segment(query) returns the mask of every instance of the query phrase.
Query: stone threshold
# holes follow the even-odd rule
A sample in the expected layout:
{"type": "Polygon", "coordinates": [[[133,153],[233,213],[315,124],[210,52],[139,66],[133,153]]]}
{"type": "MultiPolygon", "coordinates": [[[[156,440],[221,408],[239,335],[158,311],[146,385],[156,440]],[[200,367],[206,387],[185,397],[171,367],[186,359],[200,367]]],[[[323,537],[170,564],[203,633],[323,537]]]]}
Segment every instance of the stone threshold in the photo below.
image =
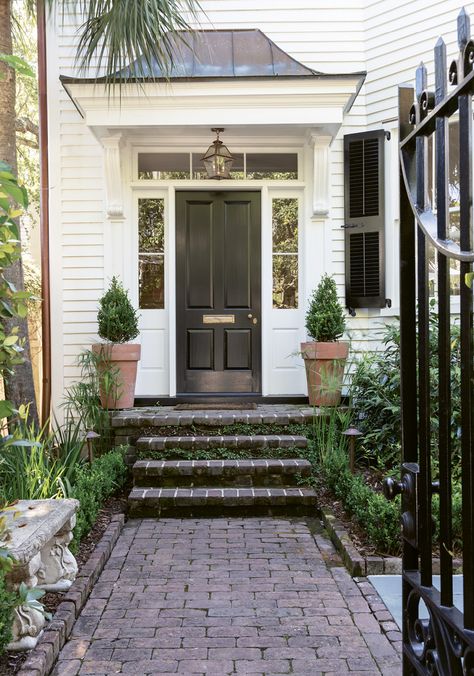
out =
{"type": "Polygon", "coordinates": [[[125,521],[125,514],[118,514],[113,516],[110,523],[85,564],[78,573],[76,579],[64,597],[53,616],[52,620],[45,628],[36,646],[29,654],[21,669],[17,672],[17,676],[49,676],[61,650],[71,633],[75,622],[89,597],[93,588],[109,558],[123,528],[125,521]]]}
{"type": "MultiPolygon", "coordinates": [[[[362,555],[357,549],[352,541],[349,533],[344,526],[328,508],[321,508],[320,511],[322,521],[330,538],[341,557],[345,566],[352,577],[366,577],[369,575],[402,575],[402,561],[401,557],[367,556],[362,555]]],[[[433,561],[433,574],[439,574],[440,570],[440,560],[436,558],[433,561]]],[[[454,559],[453,566],[455,570],[462,569],[462,560],[458,559],[454,559]]]]}

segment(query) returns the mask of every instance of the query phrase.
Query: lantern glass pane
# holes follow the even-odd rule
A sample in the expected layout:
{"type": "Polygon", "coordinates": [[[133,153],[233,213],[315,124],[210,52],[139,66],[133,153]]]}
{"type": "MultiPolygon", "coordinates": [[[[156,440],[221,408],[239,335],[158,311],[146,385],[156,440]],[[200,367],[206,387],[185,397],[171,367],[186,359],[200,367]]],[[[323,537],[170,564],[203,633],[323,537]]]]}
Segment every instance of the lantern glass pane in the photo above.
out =
{"type": "MultiPolygon", "coordinates": [[[[244,156],[242,153],[238,153],[233,156],[234,160],[229,173],[231,179],[244,179],[244,156]]],[[[207,179],[208,175],[202,161],[202,154],[193,153],[192,157],[193,179],[207,179]]]]}

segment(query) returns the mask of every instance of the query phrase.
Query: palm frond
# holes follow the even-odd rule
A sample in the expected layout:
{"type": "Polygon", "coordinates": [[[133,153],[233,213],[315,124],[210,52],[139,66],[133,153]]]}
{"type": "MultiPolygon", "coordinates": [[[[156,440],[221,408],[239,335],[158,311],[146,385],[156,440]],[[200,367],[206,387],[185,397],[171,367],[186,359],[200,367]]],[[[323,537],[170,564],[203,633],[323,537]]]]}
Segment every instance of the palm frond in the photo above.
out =
{"type": "Polygon", "coordinates": [[[77,63],[81,72],[89,72],[93,65],[95,69],[95,78],[104,73],[107,85],[119,83],[125,79],[121,73],[129,64],[134,64],[134,76],[138,78],[149,75],[155,63],[164,74],[169,74],[173,65],[172,37],[178,31],[191,30],[185,17],[196,18],[200,8],[198,0],[43,0],[50,9],[58,9],[64,13],[72,10],[84,19],[78,31],[77,63]]]}

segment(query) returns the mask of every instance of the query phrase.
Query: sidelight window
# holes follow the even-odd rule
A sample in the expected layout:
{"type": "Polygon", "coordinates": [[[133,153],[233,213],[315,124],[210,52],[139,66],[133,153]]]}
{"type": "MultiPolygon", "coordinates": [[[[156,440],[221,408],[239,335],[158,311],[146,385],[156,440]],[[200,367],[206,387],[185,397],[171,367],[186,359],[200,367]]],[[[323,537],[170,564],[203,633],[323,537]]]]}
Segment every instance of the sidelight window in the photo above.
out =
{"type": "Polygon", "coordinates": [[[164,309],[164,199],[150,198],[143,198],[138,200],[138,245],[139,267],[139,309],[164,309]]]}
{"type": "Polygon", "coordinates": [[[298,308],[298,198],[274,198],[272,202],[272,261],[273,283],[273,309],[293,309],[298,308]]]}

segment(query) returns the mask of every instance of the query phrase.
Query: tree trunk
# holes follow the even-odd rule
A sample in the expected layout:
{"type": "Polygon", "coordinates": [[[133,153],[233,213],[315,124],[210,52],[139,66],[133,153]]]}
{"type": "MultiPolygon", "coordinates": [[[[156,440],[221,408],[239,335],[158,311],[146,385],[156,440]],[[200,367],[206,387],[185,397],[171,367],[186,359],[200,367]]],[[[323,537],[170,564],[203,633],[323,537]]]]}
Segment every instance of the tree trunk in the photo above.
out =
{"type": "MultiPolygon", "coordinates": [[[[3,76],[0,80],[0,159],[10,165],[14,174],[17,175],[16,142],[15,85],[15,75],[13,70],[4,64],[0,64],[0,71],[3,76]]],[[[22,404],[30,403],[30,420],[38,421],[38,418],[31,361],[27,319],[15,318],[6,322],[7,328],[18,326],[20,335],[23,340],[24,355],[24,362],[16,367],[14,376],[9,378],[5,383],[5,397],[18,407],[22,404]]],[[[11,22],[12,0],[0,0],[0,53],[12,54],[12,29],[11,22]]],[[[7,278],[20,290],[24,289],[22,263],[20,259],[6,271],[7,278]]]]}

